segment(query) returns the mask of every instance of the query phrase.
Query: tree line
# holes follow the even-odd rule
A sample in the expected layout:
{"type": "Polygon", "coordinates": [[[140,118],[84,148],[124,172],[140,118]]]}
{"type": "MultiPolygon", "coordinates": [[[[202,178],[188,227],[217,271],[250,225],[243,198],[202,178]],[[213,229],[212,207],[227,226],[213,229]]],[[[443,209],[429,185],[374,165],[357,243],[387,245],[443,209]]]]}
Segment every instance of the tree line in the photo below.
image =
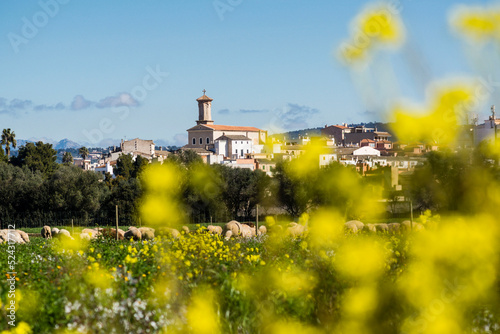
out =
{"type": "MultiPolygon", "coordinates": [[[[184,208],[192,223],[204,223],[236,219],[242,221],[255,220],[257,204],[261,209],[260,214],[284,213],[293,219],[304,213],[323,207],[333,208],[344,215],[345,219],[361,219],[378,214],[383,215],[379,206],[373,204],[383,198],[402,196],[412,200],[415,209],[422,211],[429,209],[435,212],[459,211],[470,212],[489,204],[486,199],[485,191],[498,191],[490,187],[496,185],[500,176],[498,165],[499,158],[488,152],[497,152],[482,145],[476,149],[458,152],[447,150],[429,153],[425,164],[403,179],[403,192],[392,192],[387,177],[391,168],[379,168],[368,176],[361,176],[354,168],[335,163],[323,168],[318,165],[319,157],[306,154],[291,161],[277,160],[272,178],[262,171],[228,167],[224,165],[206,165],[196,153],[188,150],[169,155],[165,163],[175,164],[186,171],[184,179],[179,180],[184,208]]],[[[10,157],[10,146],[15,147],[15,133],[9,129],[2,131],[2,144],[0,154],[0,219],[15,219],[22,216],[31,223],[64,217],[79,217],[85,223],[93,223],[98,216],[100,223],[114,220],[115,206],[119,206],[120,218],[124,224],[137,224],[139,217],[138,211],[143,193],[141,175],[150,162],[139,155],[135,160],[129,155],[120,155],[114,168],[115,177],[87,171],[72,165],[72,160],[67,156],[60,165],[56,161],[56,152],[51,145],[42,142],[30,143],[20,147],[17,156],[10,157]]],[[[84,157],[89,155],[88,151],[83,148],[78,151],[84,157]]]]}

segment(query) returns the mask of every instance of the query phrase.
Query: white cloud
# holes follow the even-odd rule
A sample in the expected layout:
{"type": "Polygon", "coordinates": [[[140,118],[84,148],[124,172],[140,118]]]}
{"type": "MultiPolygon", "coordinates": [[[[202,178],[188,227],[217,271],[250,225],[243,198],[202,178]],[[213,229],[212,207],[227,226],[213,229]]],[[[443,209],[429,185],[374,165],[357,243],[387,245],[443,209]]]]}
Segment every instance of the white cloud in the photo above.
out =
{"type": "Polygon", "coordinates": [[[92,104],[92,102],[86,99],[81,95],[76,95],[73,100],[71,104],[71,109],[74,110],[81,110],[89,108],[92,104]]]}
{"type": "Polygon", "coordinates": [[[114,96],[109,96],[102,99],[96,104],[96,107],[101,108],[118,107],[125,106],[134,107],[139,105],[139,102],[132,97],[129,93],[120,93],[114,96]]]}

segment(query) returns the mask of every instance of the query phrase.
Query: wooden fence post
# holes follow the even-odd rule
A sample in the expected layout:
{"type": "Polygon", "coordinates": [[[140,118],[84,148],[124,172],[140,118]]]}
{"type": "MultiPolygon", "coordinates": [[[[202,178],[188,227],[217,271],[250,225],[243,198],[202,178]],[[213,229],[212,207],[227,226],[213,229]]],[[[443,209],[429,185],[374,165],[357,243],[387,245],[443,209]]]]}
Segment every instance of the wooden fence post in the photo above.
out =
{"type": "Polygon", "coordinates": [[[256,223],[255,227],[256,231],[255,230],[256,236],[258,235],[259,223],[259,204],[256,204],[256,223]]]}
{"type": "Polygon", "coordinates": [[[119,224],[118,209],[118,205],[115,206],[116,210],[116,240],[118,240],[118,228],[119,224]]]}

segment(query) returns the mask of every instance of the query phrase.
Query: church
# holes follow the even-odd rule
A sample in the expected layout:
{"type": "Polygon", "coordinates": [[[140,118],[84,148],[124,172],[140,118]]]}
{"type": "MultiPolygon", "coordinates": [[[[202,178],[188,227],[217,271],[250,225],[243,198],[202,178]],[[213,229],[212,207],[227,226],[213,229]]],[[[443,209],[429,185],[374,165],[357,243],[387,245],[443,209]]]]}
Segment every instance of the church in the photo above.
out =
{"type": "Polygon", "coordinates": [[[211,114],[211,106],[213,99],[204,94],[207,92],[204,89],[203,96],[197,98],[199,115],[197,122],[196,120],[197,125],[187,130],[188,134],[188,144],[181,149],[191,149],[202,155],[210,155],[212,154],[221,155],[225,158],[233,159],[242,158],[249,154],[262,152],[267,138],[267,131],[253,127],[220,125],[214,123],[211,114]]]}

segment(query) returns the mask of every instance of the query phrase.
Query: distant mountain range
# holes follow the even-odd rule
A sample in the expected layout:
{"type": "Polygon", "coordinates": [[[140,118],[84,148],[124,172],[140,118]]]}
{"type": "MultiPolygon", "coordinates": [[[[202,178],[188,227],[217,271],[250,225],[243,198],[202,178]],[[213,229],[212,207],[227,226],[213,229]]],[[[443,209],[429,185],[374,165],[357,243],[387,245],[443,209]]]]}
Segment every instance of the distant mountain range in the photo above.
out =
{"type": "MultiPolygon", "coordinates": [[[[59,141],[56,141],[49,138],[44,137],[40,138],[35,138],[34,137],[27,139],[17,139],[17,148],[12,151],[16,152],[18,148],[25,145],[30,142],[35,143],[39,141],[46,143],[52,144],[52,147],[57,150],[61,150],[78,149],[83,146],[90,148],[106,148],[110,147],[115,146],[119,147],[120,143],[120,139],[104,139],[97,143],[92,144],[87,142],[78,143],[66,138],[59,141]]],[[[170,142],[162,139],[153,140],[156,146],[170,147],[169,146],[176,147],[170,142]]]]}
{"type": "Polygon", "coordinates": [[[39,141],[46,143],[52,144],[53,148],[57,150],[62,149],[74,149],[82,147],[80,144],[75,142],[68,139],[63,139],[59,141],[55,141],[47,138],[31,138],[26,140],[24,139],[17,139],[17,149],[21,146],[25,146],[26,144],[30,142],[35,143],[39,141]]]}

